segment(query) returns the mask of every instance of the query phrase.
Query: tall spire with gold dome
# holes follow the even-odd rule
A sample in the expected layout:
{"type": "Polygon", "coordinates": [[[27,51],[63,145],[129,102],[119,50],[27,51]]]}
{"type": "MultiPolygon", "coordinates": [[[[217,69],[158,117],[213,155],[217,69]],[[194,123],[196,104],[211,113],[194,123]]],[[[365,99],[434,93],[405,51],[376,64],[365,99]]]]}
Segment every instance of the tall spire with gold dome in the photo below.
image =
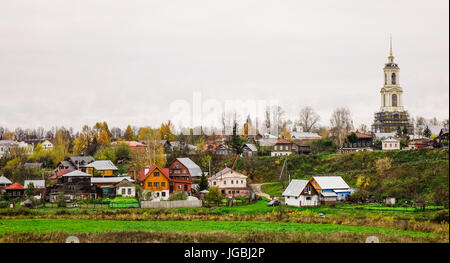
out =
{"type": "Polygon", "coordinates": [[[390,48],[389,55],[388,59],[389,57],[389,62],[393,63],[393,58],[394,60],[392,49],[392,34],[390,37],[390,48]]]}

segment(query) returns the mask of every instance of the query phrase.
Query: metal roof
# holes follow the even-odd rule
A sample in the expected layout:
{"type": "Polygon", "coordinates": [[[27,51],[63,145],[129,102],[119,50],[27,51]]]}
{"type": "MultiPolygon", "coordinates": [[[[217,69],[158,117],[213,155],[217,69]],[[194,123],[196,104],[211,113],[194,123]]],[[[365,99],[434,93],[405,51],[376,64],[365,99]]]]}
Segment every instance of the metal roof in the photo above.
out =
{"type": "Polygon", "coordinates": [[[106,183],[104,184],[112,183],[116,183],[120,182],[124,180],[127,180],[131,182],[134,182],[134,180],[129,177],[93,177],[91,178],[91,182],[92,184],[96,183],[101,184],[106,183]]]}
{"type": "Polygon", "coordinates": [[[82,167],[90,168],[94,168],[97,170],[118,170],[118,168],[109,160],[98,160],[100,161],[95,161],[84,166],[82,167]]]}
{"type": "Polygon", "coordinates": [[[282,196],[299,196],[308,183],[310,181],[306,180],[291,180],[291,181],[288,186],[282,194],[282,196]]]}
{"type": "Polygon", "coordinates": [[[91,175],[78,170],[74,170],[74,171],[61,175],[64,177],[91,177],[91,175]]]}
{"type": "Polygon", "coordinates": [[[224,176],[224,175],[229,173],[236,177],[238,177],[242,179],[247,178],[245,175],[233,170],[230,168],[226,167],[217,173],[213,176],[208,179],[209,180],[213,180],[218,178],[224,176]]]}
{"type": "Polygon", "coordinates": [[[45,180],[25,180],[24,183],[24,188],[28,188],[28,184],[33,183],[34,188],[45,188],[45,180]]]}
{"type": "Polygon", "coordinates": [[[177,158],[178,161],[188,169],[191,176],[194,177],[200,177],[202,176],[202,172],[200,167],[189,158],[177,158]]]}
{"type": "Polygon", "coordinates": [[[2,175],[1,177],[0,175],[0,184],[12,184],[12,183],[9,179],[2,175]]]}
{"type": "Polygon", "coordinates": [[[256,153],[257,149],[256,146],[253,144],[247,143],[249,144],[245,144],[245,146],[247,146],[251,151],[255,151],[256,153]]]}
{"type": "Polygon", "coordinates": [[[316,133],[308,132],[292,132],[291,135],[292,138],[321,138],[321,136],[316,133]]]}
{"type": "Polygon", "coordinates": [[[321,195],[325,197],[337,197],[337,194],[334,192],[322,192],[321,195]]]}
{"type": "Polygon", "coordinates": [[[259,145],[264,147],[265,146],[273,147],[272,146],[276,144],[277,139],[275,138],[266,138],[258,140],[259,145]]]}
{"type": "Polygon", "coordinates": [[[341,176],[316,176],[312,178],[315,180],[322,190],[325,189],[348,189],[350,188],[341,176]]]}

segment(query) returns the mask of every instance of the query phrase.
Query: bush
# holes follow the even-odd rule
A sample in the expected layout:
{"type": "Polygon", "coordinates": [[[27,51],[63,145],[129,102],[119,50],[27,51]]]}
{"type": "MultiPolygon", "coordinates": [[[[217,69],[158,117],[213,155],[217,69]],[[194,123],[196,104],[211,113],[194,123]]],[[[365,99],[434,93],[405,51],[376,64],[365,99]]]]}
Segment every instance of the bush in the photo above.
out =
{"type": "Polygon", "coordinates": [[[187,200],[187,194],[183,192],[174,192],[173,194],[169,196],[169,201],[182,200],[187,200]]]}
{"type": "Polygon", "coordinates": [[[446,222],[448,223],[449,221],[449,210],[447,209],[443,210],[442,210],[434,214],[434,215],[431,220],[432,221],[437,223],[446,222]]]}

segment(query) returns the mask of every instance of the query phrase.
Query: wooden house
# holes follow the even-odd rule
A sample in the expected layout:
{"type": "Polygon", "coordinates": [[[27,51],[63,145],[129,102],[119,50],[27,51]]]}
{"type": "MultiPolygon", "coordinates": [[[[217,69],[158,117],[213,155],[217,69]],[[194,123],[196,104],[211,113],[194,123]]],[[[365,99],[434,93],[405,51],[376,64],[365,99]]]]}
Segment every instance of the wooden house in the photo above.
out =
{"type": "Polygon", "coordinates": [[[314,176],[310,181],[312,186],[316,189],[318,193],[325,197],[331,197],[336,195],[337,202],[338,201],[344,200],[351,194],[352,190],[343,179],[341,176],[314,176]],[[324,193],[335,193],[333,194],[323,194],[324,193]]]}
{"type": "Polygon", "coordinates": [[[144,169],[144,171],[141,171],[139,180],[141,184],[141,187],[144,193],[150,191],[153,193],[153,197],[165,200],[169,198],[171,184],[171,180],[169,174],[169,168],[161,168],[153,164],[152,166],[144,169]]]}
{"type": "Polygon", "coordinates": [[[278,139],[272,148],[271,156],[281,156],[288,155],[292,154],[292,149],[293,143],[287,140],[283,139],[278,139]]]}
{"type": "Polygon", "coordinates": [[[202,173],[201,168],[190,159],[188,158],[177,158],[169,164],[170,188],[169,187],[170,193],[175,191],[186,192],[189,196],[191,193],[191,185],[193,181],[201,177],[202,173]]]}
{"type": "Polygon", "coordinates": [[[78,199],[82,199],[86,198],[95,197],[91,183],[91,175],[78,170],[76,170],[71,172],[64,174],[57,179],[57,183],[50,189],[50,202],[55,202],[58,194],[62,193],[71,200],[78,199]]]}
{"type": "Polygon", "coordinates": [[[95,159],[91,156],[72,156],[67,158],[59,163],[58,162],[57,168],[58,170],[62,170],[64,169],[74,171],[74,170],[78,170],[86,165],[95,161],[95,159]]]}
{"type": "Polygon", "coordinates": [[[318,206],[320,203],[320,199],[319,194],[317,191],[308,180],[291,180],[288,186],[282,194],[285,199],[286,206],[287,205],[299,207],[312,206],[318,206]]]}
{"type": "Polygon", "coordinates": [[[24,197],[25,188],[20,184],[16,182],[6,187],[5,190],[6,194],[11,198],[20,198],[24,197]]]}
{"type": "Polygon", "coordinates": [[[244,145],[242,149],[243,153],[242,155],[246,157],[251,157],[256,156],[258,151],[256,146],[253,144],[248,143],[244,145]]]}
{"type": "Polygon", "coordinates": [[[91,177],[91,184],[93,188],[93,192],[94,190],[96,195],[98,197],[106,198],[104,197],[112,198],[116,196],[117,184],[124,181],[133,182],[135,181],[129,177],[107,176],[109,177],[91,177]]]}
{"type": "Polygon", "coordinates": [[[101,177],[108,176],[113,176],[114,174],[118,169],[110,160],[98,160],[100,161],[95,161],[86,165],[82,167],[81,166],[81,170],[93,176],[103,176],[101,177]]]}

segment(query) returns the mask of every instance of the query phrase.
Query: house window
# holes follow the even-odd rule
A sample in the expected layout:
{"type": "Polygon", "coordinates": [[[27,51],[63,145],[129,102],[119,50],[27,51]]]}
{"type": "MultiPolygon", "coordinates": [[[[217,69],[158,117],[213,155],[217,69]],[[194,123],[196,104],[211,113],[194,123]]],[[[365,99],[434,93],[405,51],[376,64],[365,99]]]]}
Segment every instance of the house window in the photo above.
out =
{"type": "Polygon", "coordinates": [[[241,184],[244,184],[244,182],[245,181],[241,180],[241,184]]]}
{"type": "Polygon", "coordinates": [[[178,189],[182,189],[182,185],[178,185],[178,189]]]}
{"type": "Polygon", "coordinates": [[[152,187],[152,182],[148,182],[147,186],[148,184],[148,187],[152,187]]]}
{"type": "Polygon", "coordinates": [[[161,187],[165,187],[165,182],[161,182],[161,187]]]}
{"type": "Polygon", "coordinates": [[[224,179],[223,184],[226,185],[226,180],[225,181],[224,179]]]}
{"type": "Polygon", "coordinates": [[[311,200],[311,197],[307,196],[309,197],[306,197],[306,200],[311,200]]]}
{"type": "Polygon", "coordinates": [[[161,194],[164,198],[166,196],[166,192],[162,192],[161,194]]]}
{"type": "Polygon", "coordinates": [[[131,195],[131,188],[128,188],[128,195],[131,195]]]}
{"type": "Polygon", "coordinates": [[[156,177],[159,176],[159,172],[154,172],[154,176],[156,177]]]}
{"type": "Polygon", "coordinates": [[[124,188],[123,187],[121,193],[122,191],[122,195],[126,195],[125,194],[126,189],[124,188]]]}
{"type": "Polygon", "coordinates": [[[159,182],[154,182],[154,186],[157,187],[159,187],[159,182]]]}
{"type": "Polygon", "coordinates": [[[216,181],[215,182],[214,180],[213,185],[216,185],[216,181]]]}
{"type": "Polygon", "coordinates": [[[233,184],[233,180],[231,180],[231,184],[233,184]]]}

